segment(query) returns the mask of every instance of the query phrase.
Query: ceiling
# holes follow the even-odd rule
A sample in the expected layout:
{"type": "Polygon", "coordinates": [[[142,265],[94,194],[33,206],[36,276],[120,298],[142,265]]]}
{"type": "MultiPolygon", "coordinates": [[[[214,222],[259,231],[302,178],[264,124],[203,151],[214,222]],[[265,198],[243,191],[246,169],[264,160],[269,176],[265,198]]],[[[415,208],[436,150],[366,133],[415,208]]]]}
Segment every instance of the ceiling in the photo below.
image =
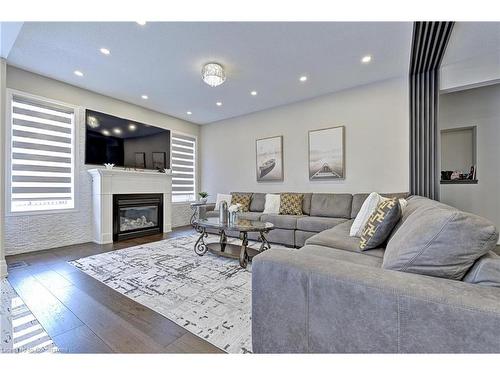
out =
{"type": "Polygon", "coordinates": [[[497,83],[500,83],[500,22],[457,22],[454,26],[441,66],[441,72],[440,87],[443,92],[450,92],[497,83]]]}
{"type": "Polygon", "coordinates": [[[412,27],[412,22],[378,22],[280,23],[183,22],[152,22],[142,26],[134,22],[50,23],[24,22],[7,58],[9,64],[65,82],[199,124],[204,124],[311,98],[340,90],[408,74],[412,27]],[[202,81],[200,72],[203,64],[212,61],[219,62],[226,68],[227,81],[213,89],[202,81]],[[374,56],[370,64],[362,64],[360,60],[365,55],[374,56]],[[98,51],[104,46],[112,53],[106,56],[98,51]],[[73,75],[75,69],[84,72],[83,78],[73,75]],[[306,82],[299,82],[299,77],[305,75],[309,78],[306,82]],[[251,96],[251,90],[256,90],[259,95],[251,96]],[[147,100],[141,99],[142,94],[149,96],[147,100]],[[221,101],[223,106],[216,106],[216,101],[221,101]]]}

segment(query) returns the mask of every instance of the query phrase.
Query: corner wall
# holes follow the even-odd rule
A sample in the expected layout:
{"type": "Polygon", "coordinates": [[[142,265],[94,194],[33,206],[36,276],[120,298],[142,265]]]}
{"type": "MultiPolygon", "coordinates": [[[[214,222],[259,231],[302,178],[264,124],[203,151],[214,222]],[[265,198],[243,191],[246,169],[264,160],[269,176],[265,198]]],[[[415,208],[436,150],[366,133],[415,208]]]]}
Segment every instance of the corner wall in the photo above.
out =
{"type": "Polygon", "coordinates": [[[477,126],[477,172],[478,184],[441,185],[441,201],[465,211],[488,218],[500,229],[500,201],[499,197],[500,187],[500,149],[499,145],[500,137],[500,84],[484,87],[446,94],[440,96],[440,129],[445,129],[470,126],[477,126]]]}
{"type": "Polygon", "coordinates": [[[201,126],[201,189],[209,192],[213,200],[216,194],[234,191],[276,192],[290,191],[305,192],[400,192],[409,190],[409,124],[408,81],[407,77],[370,84],[301,102],[201,126]],[[346,155],[346,180],[327,182],[310,182],[308,176],[308,130],[325,128],[345,125],[346,155]],[[255,139],[283,135],[284,169],[284,181],[277,183],[256,183],[255,139]]]}
{"type": "MultiPolygon", "coordinates": [[[[92,228],[91,179],[86,170],[96,167],[84,165],[85,135],[84,124],[79,124],[77,144],[78,148],[77,168],[78,172],[77,177],[78,181],[77,212],[71,213],[56,213],[37,215],[7,216],[5,222],[5,249],[7,255],[15,254],[92,241],[92,228]]],[[[7,65],[7,88],[13,89],[75,105],[166,128],[199,138],[199,126],[188,122],[109,97],[7,65]]],[[[189,204],[173,204],[172,209],[172,226],[178,226],[189,224],[189,204]]]]}

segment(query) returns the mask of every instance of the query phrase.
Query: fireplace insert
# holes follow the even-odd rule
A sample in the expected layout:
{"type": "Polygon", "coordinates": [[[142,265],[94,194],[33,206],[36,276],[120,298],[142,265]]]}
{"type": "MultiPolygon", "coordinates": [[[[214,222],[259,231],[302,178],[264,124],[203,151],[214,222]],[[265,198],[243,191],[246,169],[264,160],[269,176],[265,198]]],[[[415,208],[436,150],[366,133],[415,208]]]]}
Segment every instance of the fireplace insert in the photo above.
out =
{"type": "Polygon", "coordinates": [[[115,194],[113,197],[113,240],[116,241],[158,233],[162,233],[163,223],[163,194],[115,194]]]}

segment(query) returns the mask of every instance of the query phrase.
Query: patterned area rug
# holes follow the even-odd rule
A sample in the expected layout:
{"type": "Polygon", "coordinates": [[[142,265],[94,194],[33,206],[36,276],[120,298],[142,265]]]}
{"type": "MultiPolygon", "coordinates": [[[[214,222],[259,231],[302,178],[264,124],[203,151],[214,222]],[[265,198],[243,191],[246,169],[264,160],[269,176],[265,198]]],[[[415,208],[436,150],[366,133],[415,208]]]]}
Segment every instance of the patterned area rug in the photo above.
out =
{"type": "Polygon", "coordinates": [[[13,289],[7,279],[0,279],[0,353],[55,353],[59,351],[47,333],[22,300],[13,289]]]}
{"type": "MultiPolygon", "coordinates": [[[[201,257],[194,253],[194,245],[198,235],[170,239],[110,252],[76,260],[70,263],[115,290],[163,315],[198,336],[229,353],[252,353],[251,342],[251,262],[246,270],[241,268],[237,260],[223,258],[207,253],[201,257]]],[[[219,237],[209,236],[205,242],[216,242],[219,237]]],[[[228,239],[228,242],[237,243],[238,239],[228,239]]],[[[273,248],[284,248],[273,244],[273,248]]],[[[252,241],[251,246],[259,247],[252,241]]]]}

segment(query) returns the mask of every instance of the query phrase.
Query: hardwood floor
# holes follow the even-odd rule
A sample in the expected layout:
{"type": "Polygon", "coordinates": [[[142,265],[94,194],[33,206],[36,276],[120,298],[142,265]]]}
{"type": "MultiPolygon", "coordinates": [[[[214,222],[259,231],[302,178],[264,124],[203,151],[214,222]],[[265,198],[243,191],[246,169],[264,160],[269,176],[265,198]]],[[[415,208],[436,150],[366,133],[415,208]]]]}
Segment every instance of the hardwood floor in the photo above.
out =
{"type": "Polygon", "coordinates": [[[176,229],[167,235],[156,235],[123,241],[108,245],[100,245],[89,243],[6,257],[9,268],[8,279],[16,291],[51,337],[60,350],[66,353],[222,353],[221,350],[154,311],[124,296],[68,264],[67,261],[114,250],[194,233],[190,226],[176,229]]]}

